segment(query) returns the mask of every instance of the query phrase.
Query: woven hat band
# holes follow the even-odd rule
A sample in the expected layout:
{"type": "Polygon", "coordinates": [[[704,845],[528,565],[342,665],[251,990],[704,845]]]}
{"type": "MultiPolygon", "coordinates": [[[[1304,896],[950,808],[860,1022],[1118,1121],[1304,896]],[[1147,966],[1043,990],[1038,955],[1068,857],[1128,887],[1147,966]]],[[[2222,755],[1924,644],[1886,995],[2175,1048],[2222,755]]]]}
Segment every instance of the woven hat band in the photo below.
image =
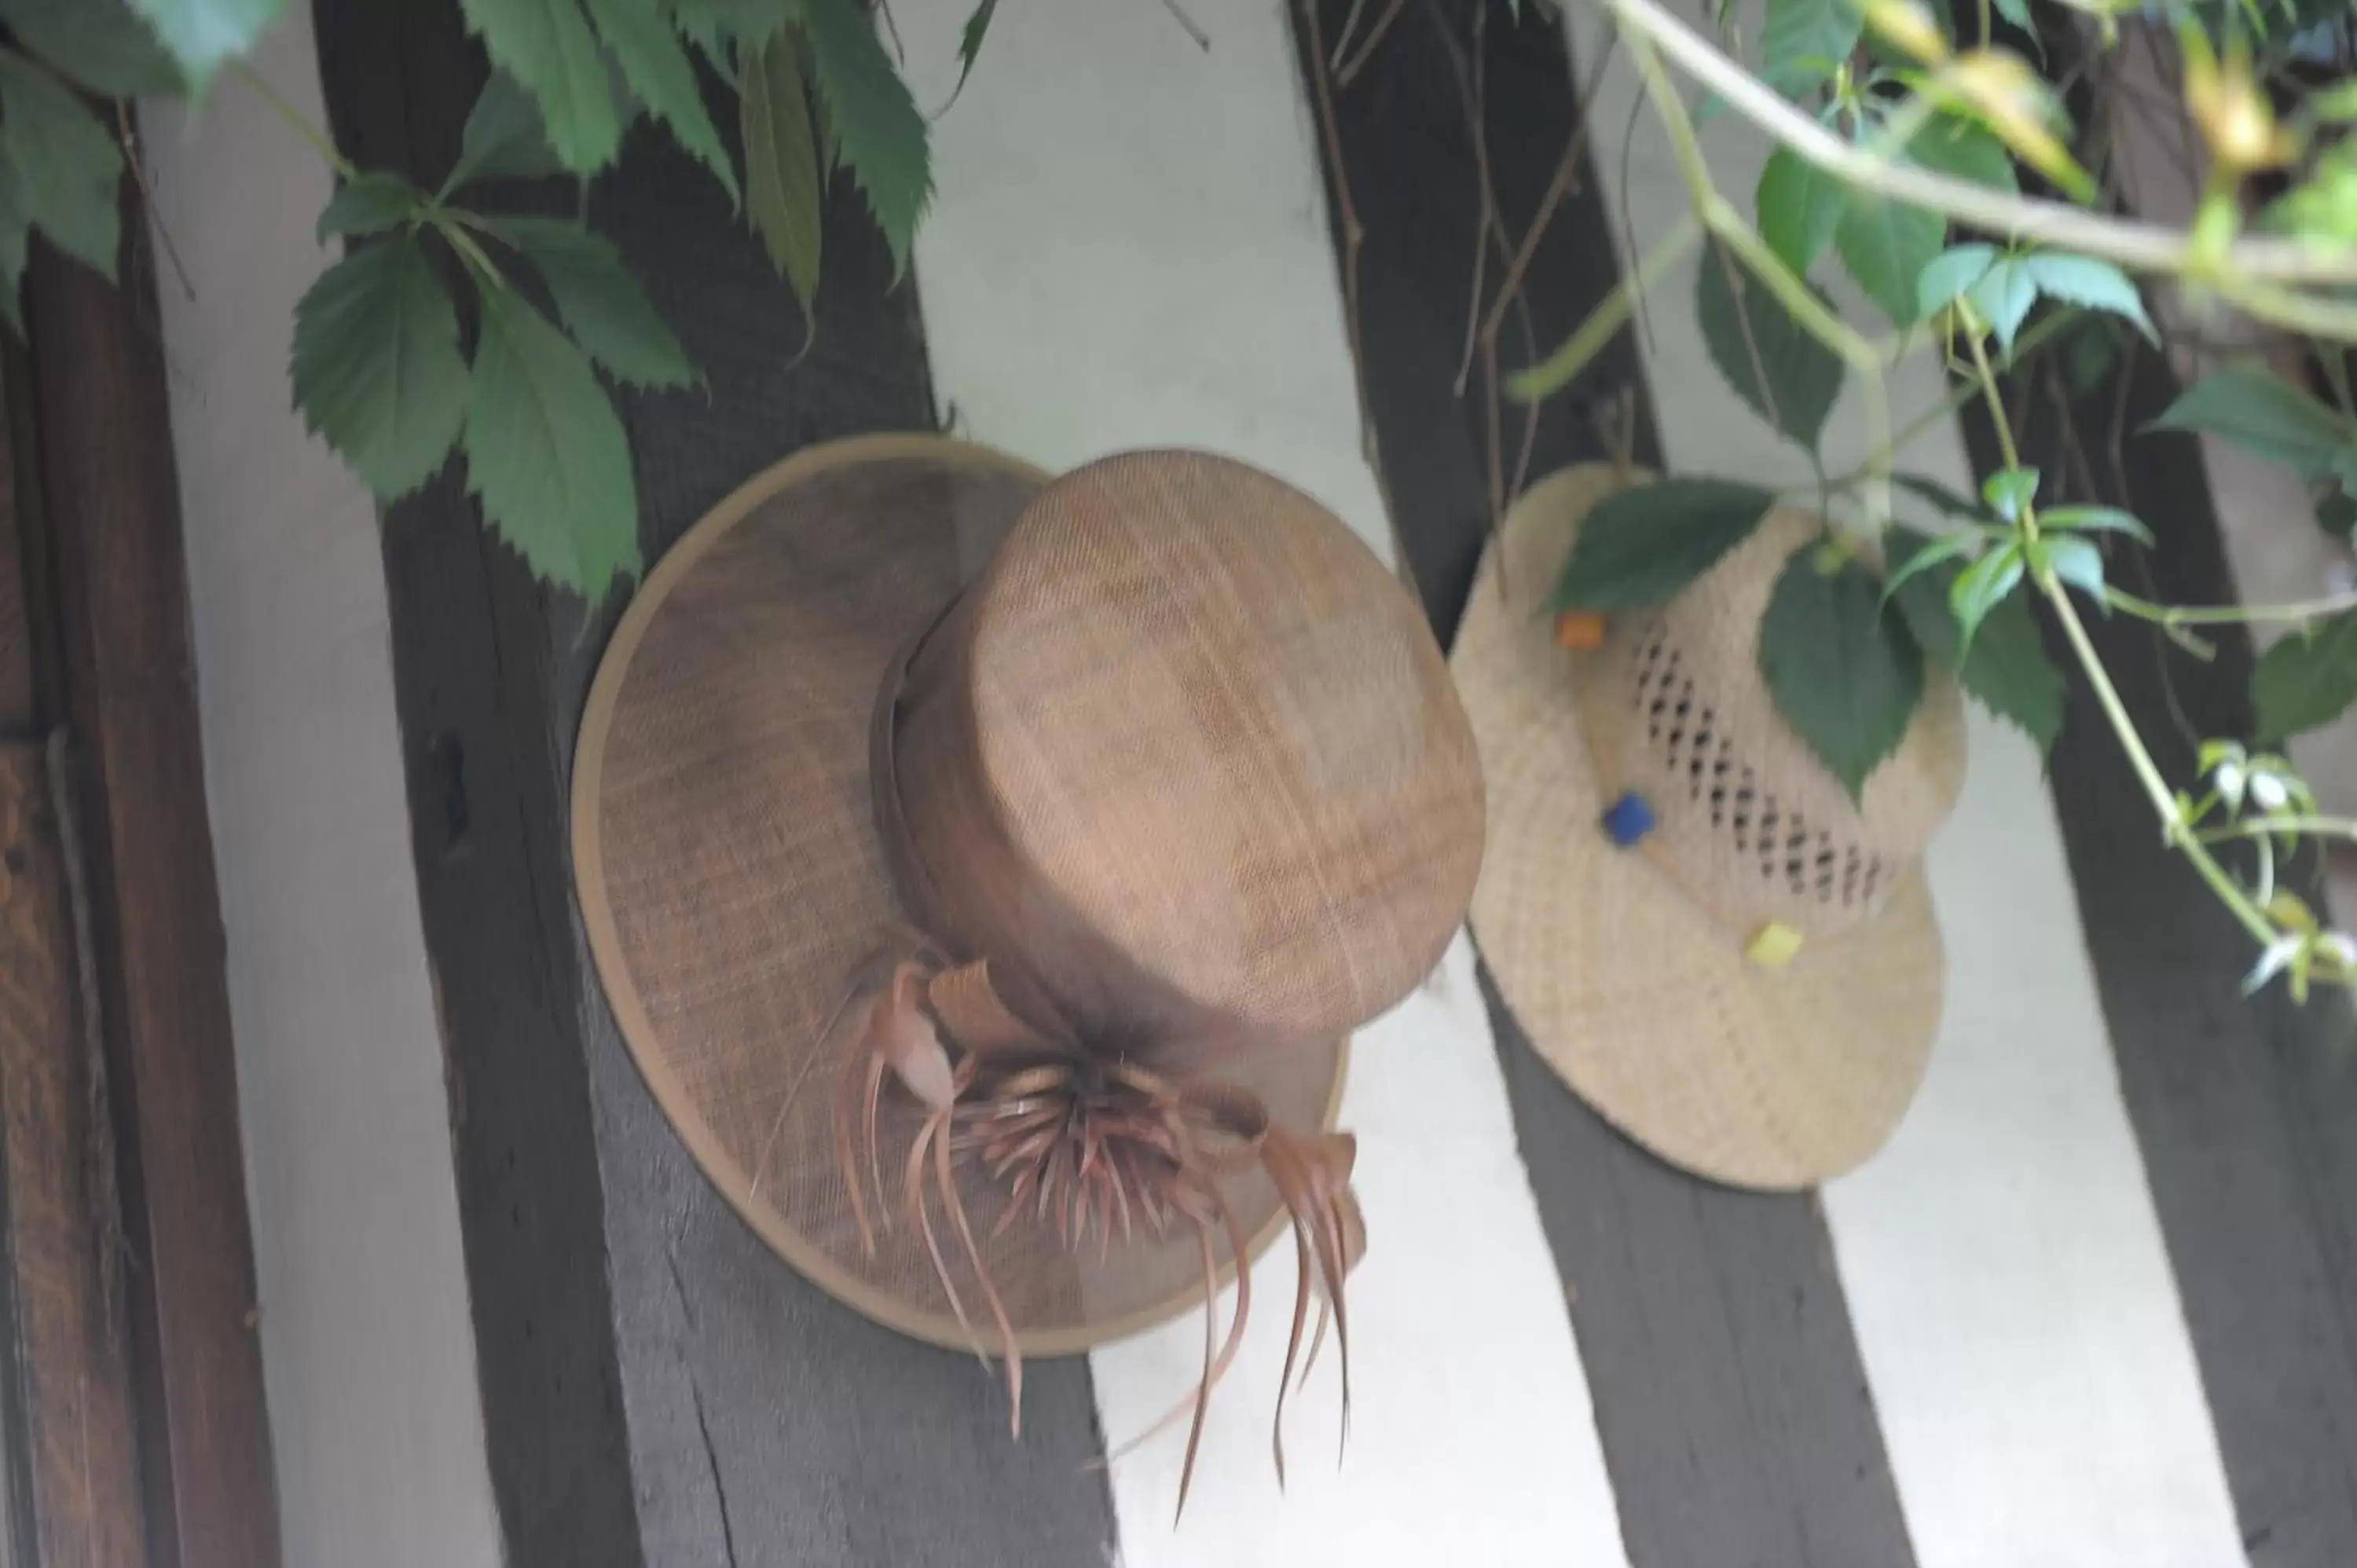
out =
{"type": "Polygon", "coordinates": [[[1622,853],[1640,854],[1694,900],[1738,948],[1771,926],[1814,942],[1838,938],[1877,916],[1952,808],[1961,783],[1964,746],[1960,702],[1952,683],[1934,673],[1900,746],[1867,779],[1862,799],[1854,800],[1783,720],[1758,667],[1760,628],[1781,574],[1823,536],[1823,523],[1801,511],[1779,508],[1749,537],[1661,609],[1614,616],[1601,648],[1589,654],[1580,686],[1584,736],[1607,800],[1636,796],[1650,811],[1651,826],[1622,853]]]}

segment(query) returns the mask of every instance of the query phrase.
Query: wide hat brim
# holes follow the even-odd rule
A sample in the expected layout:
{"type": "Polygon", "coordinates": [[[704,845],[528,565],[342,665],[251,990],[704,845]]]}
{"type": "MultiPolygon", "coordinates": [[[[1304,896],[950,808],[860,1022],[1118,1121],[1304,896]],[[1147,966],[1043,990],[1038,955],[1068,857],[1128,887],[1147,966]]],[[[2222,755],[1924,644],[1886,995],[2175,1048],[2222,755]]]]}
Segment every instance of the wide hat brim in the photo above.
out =
{"type": "MultiPolygon", "coordinates": [[[[824,1027],[864,961],[908,928],[874,826],[867,738],[887,666],[974,575],[1048,475],[995,452],[938,436],[885,435],[812,447],[753,478],[690,530],[652,571],[619,626],[594,682],[576,747],[572,812],[576,877],[590,947],[622,1035],[655,1098],[703,1170],[757,1233],[795,1268],[848,1305],[898,1330],[945,1347],[969,1345],[907,1206],[905,1161],[921,1111],[906,1093],[883,1094],[872,1166],[862,1109],[855,1107],[856,1168],[866,1174],[875,1251],[863,1247],[838,1154],[834,1097],[863,1067],[856,1031],[824,1027]]],[[[1202,1301],[1204,1273],[1196,1236],[1098,1238],[1070,1247],[1028,1215],[1006,1219],[1004,1193],[968,1159],[954,1178],[994,1286],[1026,1355],[1069,1354],[1156,1325],[1202,1301]]],[[[1256,1054],[1222,1068],[1222,1079],[1258,1095],[1275,1122],[1303,1131],[1332,1125],[1347,1045],[1256,1054]]],[[[1268,1180],[1254,1170],[1226,1189],[1254,1254],[1277,1236],[1286,1218],[1268,1180]]],[[[969,1315],[983,1298],[925,1171],[934,1237],[969,1315]]],[[[1235,1262],[1215,1237],[1221,1273],[1235,1262]]]]}
{"type": "Polygon", "coordinates": [[[1944,966],[1937,925],[1920,866],[1907,870],[1878,914],[1837,937],[1809,942],[1783,967],[1769,968],[1746,956],[1746,933],[1727,929],[1643,854],[1615,846],[1598,824],[1605,807],[1582,722],[1582,688],[1592,657],[1558,647],[1543,606],[1585,514],[1615,483],[1608,468],[1572,469],[1541,483],[1518,502],[1481,564],[1450,662],[1483,757],[1490,836],[1470,917],[1477,941],[1505,1000],[1534,1047],[1571,1088],[1629,1137],[1671,1164],[1728,1185],[1768,1189],[1803,1188],[1856,1167],[1886,1144],[1921,1084],[1942,1012],[1944,966]],[[1501,587],[1501,553],[1512,565],[1501,587]]]}

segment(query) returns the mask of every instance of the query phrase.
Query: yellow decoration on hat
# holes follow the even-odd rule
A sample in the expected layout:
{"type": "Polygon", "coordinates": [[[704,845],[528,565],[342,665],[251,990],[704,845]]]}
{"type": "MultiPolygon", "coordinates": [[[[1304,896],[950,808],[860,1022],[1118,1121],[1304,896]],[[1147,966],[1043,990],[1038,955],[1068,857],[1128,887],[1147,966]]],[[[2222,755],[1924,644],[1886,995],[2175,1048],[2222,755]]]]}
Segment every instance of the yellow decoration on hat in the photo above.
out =
{"type": "Polygon", "coordinates": [[[1786,966],[1803,947],[1803,934],[1792,926],[1781,921],[1772,920],[1761,925],[1746,946],[1746,955],[1753,962],[1764,968],[1779,969],[1786,966]]]}

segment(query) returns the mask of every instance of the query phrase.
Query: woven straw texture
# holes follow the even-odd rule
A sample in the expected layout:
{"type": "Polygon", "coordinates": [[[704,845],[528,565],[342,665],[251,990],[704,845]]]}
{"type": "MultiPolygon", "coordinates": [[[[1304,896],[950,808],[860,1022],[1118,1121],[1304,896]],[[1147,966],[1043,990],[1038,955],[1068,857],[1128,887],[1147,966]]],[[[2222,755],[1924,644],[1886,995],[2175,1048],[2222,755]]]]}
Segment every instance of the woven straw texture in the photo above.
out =
{"type": "Polygon", "coordinates": [[[1817,525],[1781,510],[1662,612],[1615,617],[1603,649],[1585,655],[1558,648],[1542,607],[1571,549],[1579,520],[1617,484],[1611,469],[1590,466],[1551,476],[1519,501],[1484,560],[1451,662],[1481,748],[1489,793],[1490,845],[1473,906],[1474,930],[1505,998],[1538,1049],[1574,1089],[1631,1138],[1674,1165],[1732,1185],[1775,1189],[1806,1187],[1859,1165],[1885,1143],[1920,1084],[1941,1013],[1943,971],[1937,927],[1916,859],[1953,802],[1963,773],[1962,711],[1953,685],[1936,678],[1900,752],[1870,778],[1859,810],[1776,715],[1753,664],[1759,622],[1777,570],[1817,525]],[[1624,788],[1639,790],[1655,810],[1658,826],[1638,848],[1617,849],[1598,828],[1599,813],[1624,788]],[[1746,940],[1768,918],[1806,932],[1800,952],[1783,968],[1762,967],[1745,956],[1746,940]]]}
{"type": "Polygon", "coordinates": [[[963,619],[917,660],[900,744],[903,796],[912,832],[932,864],[989,856],[992,873],[968,878],[968,908],[948,911],[960,931],[1016,930],[1032,967],[1087,1031],[1217,1047],[1217,1036],[1311,1039],[1344,1032],[1391,1007],[1429,972],[1463,914],[1478,868],[1481,803],[1477,758],[1445,661],[1415,604],[1361,542],[1308,497],[1245,466],[1178,453],[1113,456],[1064,478],[1044,492],[960,608],[963,619]],[[1155,995],[1165,1016],[1132,1017],[1139,994],[1155,995]],[[1121,996],[1100,995],[1108,968],[1126,977],[1121,996]]]}
{"type": "MultiPolygon", "coordinates": [[[[823,1287],[888,1326],[942,1345],[966,1344],[920,1239],[904,1220],[882,1228],[872,1257],[860,1247],[833,1137],[829,1101],[858,1046],[850,1030],[820,1035],[861,961],[916,923],[957,951],[1023,966],[1061,1015],[1173,1078],[1210,1073],[1258,1095],[1275,1122],[1306,1132],[1331,1123],[1346,1034],[1421,978],[1461,915],[1478,863],[1480,788],[1469,736],[1436,648],[1383,700],[1384,735],[1320,733],[1287,714],[1335,643],[1383,646],[1406,598],[1338,522],[1275,483],[1209,457],[1146,456],[1086,505],[1049,503],[1111,464],[1058,482],[984,450],[931,437],[875,437],[808,452],[756,479],[691,532],[649,578],[599,671],[576,765],[576,869],[602,979],[649,1084],[709,1176],[763,1237],[823,1287]],[[914,907],[897,896],[877,826],[869,725],[897,659],[929,628],[899,694],[894,777],[927,886],[914,907]],[[1458,837],[1418,867],[1372,860],[1351,835],[1396,835],[1435,789],[1459,800],[1458,837]],[[1302,783],[1327,768],[1357,784],[1418,725],[1434,744],[1351,809],[1302,783]],[[1347,592],[1290,578],[1313,560],[1360,587],[1347,592]],[[1281,600],[1317,606],[1261,625],[1254,618],[1281,600]],[[1296,509],[1289,521],[1252,511],[1278,499],[1296,509]],[[1209,516],[1171,499],[1197,492],[1209,516]],[[1365,892],[1390,876],[1396,900],[1365,892]]],[[[1006,1207],[1001,1187],[964,1160],[955,1182],[1026,1354],[1069,1353],[1153,1324],[1201,1300],[1201,1266],[1193,1233],[1071,1250],[1024,1216],[994,1238],[1006,1207]]],[[[879,1215],[896,1214],[920,1107],[903,1091],[882,1096],[879,1215]]],[[[1265,1245],[1285,1216],[1256,1170],[1226,1184],[1245,1235],[1265,1245]]],[[[974,1302],[972,1273],[946,1244],[950,1279],[974,1302]]]]}

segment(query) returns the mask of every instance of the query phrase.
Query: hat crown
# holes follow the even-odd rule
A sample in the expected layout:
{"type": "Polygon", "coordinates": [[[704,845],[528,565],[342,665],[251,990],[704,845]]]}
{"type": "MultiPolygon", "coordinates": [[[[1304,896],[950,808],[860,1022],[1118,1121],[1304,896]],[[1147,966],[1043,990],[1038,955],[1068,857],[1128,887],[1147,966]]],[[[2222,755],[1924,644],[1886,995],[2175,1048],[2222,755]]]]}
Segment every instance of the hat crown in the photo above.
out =
{"type": "Polygon", "coordinates": [[[1426,974],[1461,918],[1480,865],[1482,795],[1475,746],[1440,652],[1416,605],[1371,552],[1321,506],[1265,473],[1200,453],[1144,451],[1104,459],[1057,480],[1036,498],[912,668],[895,768],[909,829],[957,938],[983,951],[1008,949],[1078,1023],[1157,1035],[1331,1037],[1386,1010],[1426,974]]]}
{"type": "Polygon", "coordinates": [[[1743,934],[1773,921],[1808,936],[1835,935],[1872,917],[1953,809],[1964,778],[1964,741],[1960,699],[1952,682],[1934,670],[1900,746],[1870,774],[1856,801],[1782,718],[1760,673],[1756,651],[1762,618],[1785,562],[1821,537],[1823,521],[1796,509],[1776,508],[1749,536],[1661,609],[1615,617],[1583,691],[1583,717],[1600,778],[1616,791],[1635,790],[1652,809],[1656,823],[1642,847],[1720,922],[1743,934]]]}

